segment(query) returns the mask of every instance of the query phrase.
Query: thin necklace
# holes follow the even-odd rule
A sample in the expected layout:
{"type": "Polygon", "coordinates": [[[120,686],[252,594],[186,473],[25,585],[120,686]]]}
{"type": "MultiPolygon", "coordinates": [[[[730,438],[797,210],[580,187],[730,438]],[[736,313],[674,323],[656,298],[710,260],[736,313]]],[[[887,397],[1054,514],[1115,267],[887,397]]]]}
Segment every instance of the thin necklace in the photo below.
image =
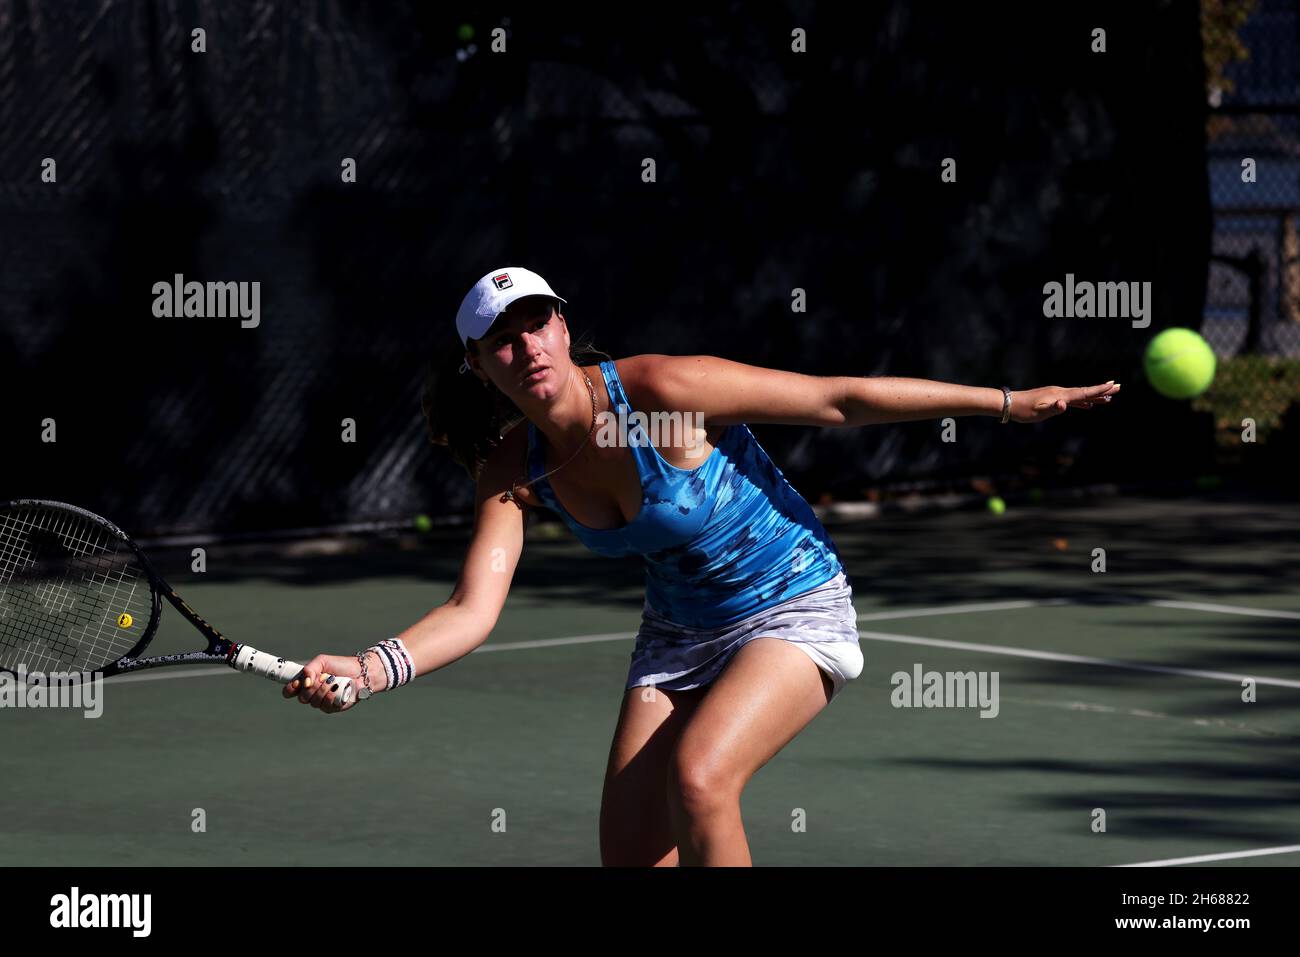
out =
{"type": "MultiPolygon", "coordinates": [[[[582,443],[569,459],[561,465],[537,478],[521,485],[518,479],[512,483],[512,488],[504,493],[502,501],[517,501],[514,490],[525,488],[554,474],[572,462],[585,447],[595,430],[596,424],[596,400],[593,383],[584,369],[583,375],[591,397],[592,407],[592,422],[588,433],[582,443]]],[[[527,476],[520,476],[521,480],[527,476]]]]}

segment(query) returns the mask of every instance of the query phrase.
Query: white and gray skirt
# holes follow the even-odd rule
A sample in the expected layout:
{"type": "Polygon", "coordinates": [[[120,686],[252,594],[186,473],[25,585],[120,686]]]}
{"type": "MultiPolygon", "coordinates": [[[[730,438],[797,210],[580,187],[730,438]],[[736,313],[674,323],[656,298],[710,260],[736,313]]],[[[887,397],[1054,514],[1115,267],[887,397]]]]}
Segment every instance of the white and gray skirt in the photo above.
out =
{"type": "Polygon", "coordinates": [[[843,571],[822,585],[741,620],[715,629],[696,629],[670,621],[646,604],[632,657],[627,688],[651,685],[669,690],[686,690],[707,685],[715,680],[734,654],[748,641],[765,636],[786,640],[803,650],[834,683],[832,698],[839,693],[848,681],[860,676],[864,665],[856,626],[857,614],[852,603],[852,590],[843,571]]]}

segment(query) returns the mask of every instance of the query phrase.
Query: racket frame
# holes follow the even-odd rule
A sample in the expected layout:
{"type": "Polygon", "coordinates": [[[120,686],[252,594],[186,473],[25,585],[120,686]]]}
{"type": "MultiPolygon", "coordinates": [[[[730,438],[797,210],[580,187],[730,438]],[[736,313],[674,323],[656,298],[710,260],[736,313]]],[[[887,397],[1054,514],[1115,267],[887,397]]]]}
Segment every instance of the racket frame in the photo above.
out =
{"type": "MultiPolygon", "coordinates": [[[[233,668],[241,645],[226,638],[214,627],[194,611],[158,573],[138,545],[118,526],[101,516],[80,507],[58,501],[35,499],[18,499],[0,503],[0,514],[16,508],[33,507],[68,513],[92,522],[109,532],[121,543],[127,546],[145,573],[151,591],[150,619],[139,640],[130,650],[114,661],[95,671],[81,671],[85,675],[97,675],[106,678],[157,666],[189,664],[223,663],[233,668]],[[164,597],[203,635],[208,644],[208,650],[146,658],[140,657],[155,636],[161,619],[161,602],[164,597]]],[[[0,666],[0,671],[16,675],[11,669],[0,666]]]]}

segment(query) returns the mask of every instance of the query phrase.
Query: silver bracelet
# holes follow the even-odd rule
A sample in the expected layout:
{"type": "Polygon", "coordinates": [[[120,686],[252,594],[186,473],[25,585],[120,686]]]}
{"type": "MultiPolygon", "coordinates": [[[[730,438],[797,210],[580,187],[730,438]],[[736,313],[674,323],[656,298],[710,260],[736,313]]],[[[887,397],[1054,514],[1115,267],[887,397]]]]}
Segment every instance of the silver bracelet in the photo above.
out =
{"type": "Polygon", "coordinates": [[[1012,395],[1011,391],[1007,386],[1001,387],[1004,394],[1004,398],[1001,419],[1001,424],[1005,424],[1009,421],[1011,408],[1011,399],[1012,395]]]}
{"type": "Polygon", "coordinates": [[[371,686],[370,679],[366,662],[366,657],[372,649],[368,648],[356,655],[360,665],[361,675],[361,686],[358,692],[358,700],[365,700],[372,696],[374,692],[371,686]]]}

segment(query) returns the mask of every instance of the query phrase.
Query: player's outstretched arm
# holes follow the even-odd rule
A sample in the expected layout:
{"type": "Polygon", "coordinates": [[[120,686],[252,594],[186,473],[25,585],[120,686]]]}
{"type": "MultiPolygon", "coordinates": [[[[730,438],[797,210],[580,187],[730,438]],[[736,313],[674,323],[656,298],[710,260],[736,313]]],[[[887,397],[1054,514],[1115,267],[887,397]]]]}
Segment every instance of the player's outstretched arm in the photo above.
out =
{"type": "MultiPolygon", "coordinates": [[[[897,377],[813,376],[753,366],[709,356],[642,355],[625,361],[629,372],[653,399],[658,408],[701,414],[707,425],[752,424],[785,424],[848,427],[972,415],[1002,416],[1004,401],[1003,389],[968,386],[931,380],[897,377]]],[[[1010,420],[1022,423],[1039,422],[1072,408],[1085,409],[1109,403],[1122,387],[1112,381],[1093,386],[1067,388],[1054,386],[1011,392],[1010,420]]]]}
{"type": "MultiPolygon", "coordinates": [[[[495,626],[506,599],[523,546],[524,512],[520,505],[502,498],[518,476],[527,429],[514,429],[484,465],[476,487],[476,515],[474,531],[456,587],[448,600],[397,636],[410,654],[414,677],[434,671],[466,655],[483,643],[495,626]]],[[[322,674],[360,679],[362,669],[356,656],[319,655],[305,665],[303,678],[289,683],[282,694],[331,714],[351,709],[359,699],[338,707],[332,688],[322,680],[322,674]]],[[[379,692],[388,688],[388,675],[377,651],[366,654],[368,680],[372,691],[379,692]]]]}
{"type": "MultiPolygon", "coordinates": [[[[922,420],[971,415],[1002,417],[1005,399],[1002,389],[968,386],[929,380],[893,377],[845,379],[839,406],[847,426],[922,420]]],[[[1065,412],[1068,408],[1085,409],[1109,403],[1122,387],[1112,381],[1088,387],[1066,387],[1052,386],[1010,392],[1009,420],[1018,423],[1039,422],[1065,412]]]]}

